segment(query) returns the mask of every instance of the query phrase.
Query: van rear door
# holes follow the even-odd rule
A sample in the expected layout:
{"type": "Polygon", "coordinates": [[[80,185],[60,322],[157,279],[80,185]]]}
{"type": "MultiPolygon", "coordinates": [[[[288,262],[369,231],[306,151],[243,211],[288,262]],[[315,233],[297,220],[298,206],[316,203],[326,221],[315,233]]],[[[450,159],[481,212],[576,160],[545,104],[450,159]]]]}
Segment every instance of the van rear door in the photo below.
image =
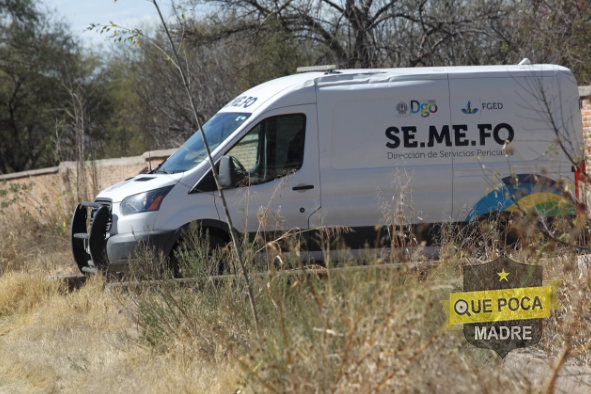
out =
{"type": "Polygon", "coordinates": [[[453,187],[454,192],[453,217],[455,221],[468,221],[495,211],[511,212],[517,209],[527,212],[531,209],[537,209],[539,214],[551,216],[571,210],[563,201],[563,185],[558,181],[565,175],[572,178],[571,167],[560,148],[554,127],[562,128],[560,110],[560,98],[555,72],[531,72],[526,75],[522,73],[499,72],[488,76],[477,73],[461,76],[450,75],[450,96],[452,125],[463,130],[464,138],[455,147],[453,187]]]}

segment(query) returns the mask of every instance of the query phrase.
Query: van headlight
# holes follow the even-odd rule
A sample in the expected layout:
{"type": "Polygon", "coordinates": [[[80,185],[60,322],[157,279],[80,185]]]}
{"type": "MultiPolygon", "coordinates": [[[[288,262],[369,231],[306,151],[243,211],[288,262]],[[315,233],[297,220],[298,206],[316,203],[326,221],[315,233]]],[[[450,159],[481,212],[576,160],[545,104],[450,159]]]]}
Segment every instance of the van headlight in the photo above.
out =
{"type": "Polygon", "coordinates": [[[159,210],[159,208],[164,198],[175,185],[166,187],[127,197],[121,202],[120,208],[122,215],[127,215],[144,212],[155,211],[159,210]]]}

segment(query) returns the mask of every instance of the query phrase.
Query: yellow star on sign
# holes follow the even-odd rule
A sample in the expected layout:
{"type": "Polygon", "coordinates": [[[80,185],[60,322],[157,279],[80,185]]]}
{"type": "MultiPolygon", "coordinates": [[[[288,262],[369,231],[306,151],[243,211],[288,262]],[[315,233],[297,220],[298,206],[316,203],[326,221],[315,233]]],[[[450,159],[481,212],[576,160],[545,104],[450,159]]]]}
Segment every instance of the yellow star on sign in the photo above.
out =
{"type": "Polygon", "coordinates": [[[507,276],[511,273],[506,273],[503,268],[502,272],[496,274],[500,276],[499,282],[503,280],[506,280],[508,282],[507,276]]]}

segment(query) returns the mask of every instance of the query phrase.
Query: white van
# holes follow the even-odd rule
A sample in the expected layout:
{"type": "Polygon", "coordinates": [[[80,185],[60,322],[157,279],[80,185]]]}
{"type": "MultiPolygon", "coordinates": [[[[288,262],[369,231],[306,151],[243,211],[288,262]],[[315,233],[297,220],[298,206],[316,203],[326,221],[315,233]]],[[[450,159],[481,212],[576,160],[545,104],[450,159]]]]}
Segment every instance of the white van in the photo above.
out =
{"type": "MultiPolygon", "coordinates": [[[[523,65],[515,66],[491,66],[327,71],[306,73],[284,77],[254,87],[227,104],[203,126],[215,162],[233,163],[223,189],[236,232],[253,234],[298,229],[314,230],[327,226],[345,226],[353,230],[345,235],[345,243],[352,249],[389,247],[387,232],[379,228],[390,223],[383,206],[400,194],[400,176],[412,194],[412,209],[407,208],[407,222],[429,228],[439,223],[464,223],[494,212],[535,210],[548,215],[575,215],[576,182],[573,163],[582,160],[583,135],[577,84],[570,70],[556,65],[523,65]]],[[[94,201],[78,205],[72,221],[72,251],[81,271],[92,272],[98,267],[123,270],[139,241],[149,242],[168,256],[186,227],[197,221],[217,243],[229,241],[229,231],[199,131],[156,170],[126,180],[101,192],[94,201]],[[87,229],[88,208],[92,208],[91,226],[87,229]]],[[[311,230],[307,248],[312,252],[319,250],[311,230]]]]}

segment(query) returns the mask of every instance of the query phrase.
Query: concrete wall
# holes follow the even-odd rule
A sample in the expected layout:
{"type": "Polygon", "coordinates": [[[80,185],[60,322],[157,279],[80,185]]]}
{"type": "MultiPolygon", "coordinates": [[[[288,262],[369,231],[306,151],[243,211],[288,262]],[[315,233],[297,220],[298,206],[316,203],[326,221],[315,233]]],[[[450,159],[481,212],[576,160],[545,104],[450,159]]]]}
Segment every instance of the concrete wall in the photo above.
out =
{"type": "Polygon", "coordinates": [[[139,156],[123,158],[89,161],[80,166],[80,170],[77,162],[62,162],[58,167],[54,167],[30,171],[0,175],[0,209],[6,214],[19,214],[26,210],[40,218],[47,214],[47,210],[61,209],[66,214],[70,212],[77,203],[83,200],[93,201],[98,192],[125,179],[148,171],[150,167],[155,168],[173,153],[176,149],[145,152],[139,156]]]}

